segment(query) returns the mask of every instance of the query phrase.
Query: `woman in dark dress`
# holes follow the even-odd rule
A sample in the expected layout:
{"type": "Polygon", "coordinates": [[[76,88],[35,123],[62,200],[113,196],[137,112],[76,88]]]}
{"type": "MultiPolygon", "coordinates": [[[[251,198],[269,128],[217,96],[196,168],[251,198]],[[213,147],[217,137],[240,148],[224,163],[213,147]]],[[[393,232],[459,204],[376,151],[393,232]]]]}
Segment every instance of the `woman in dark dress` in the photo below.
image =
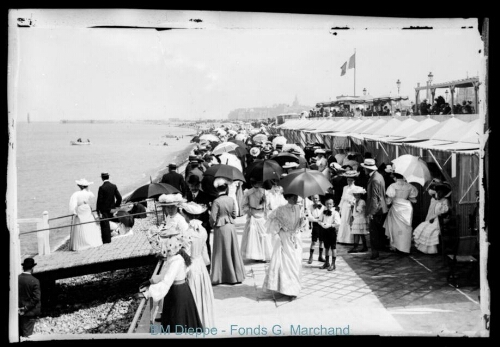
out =
{"type": "Polygon", "coordinates": [[[162,246],[161,252],[165,262],[159,279],[155,276],[150,280],[151,284],[140,289],[142,294],[147,300],[150,296],[156,303],[163,298],[163,308],[161,318],[161,324],[164,330],[170,329],[174,332],[176,325],[180,325],[186,328],[203,328],[202,324],[192,292],[186,280],[187,270],[191,263],[189,255],[183,249],[184,242],[182,238],[176,230],[168,230],[162,229],[159,234],[162,246]]]}
{"type": "Polygon", "coordinates": [[[216,178],[214,181],[214,187],[218,190],[219,196],[213,201],[210,217],[210,222],[214,230],[213,237],[212,265],[211,270],[211,280],[213,285],[224,283],[231,284],[241,283],[245,278],[245,272],[243,260],[241,255],[234,223],[236,216],[236,205],[235,200],[227,195],[228,191],[228,186],[230,182],[222,178],[216,178]]]}

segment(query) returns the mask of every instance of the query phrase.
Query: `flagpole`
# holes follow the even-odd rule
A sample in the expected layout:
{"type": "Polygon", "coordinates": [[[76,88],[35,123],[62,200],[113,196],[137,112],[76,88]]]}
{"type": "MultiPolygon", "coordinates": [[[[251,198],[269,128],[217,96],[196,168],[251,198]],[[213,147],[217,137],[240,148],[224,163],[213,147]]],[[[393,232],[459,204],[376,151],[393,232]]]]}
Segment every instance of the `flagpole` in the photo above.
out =
{"type": "Polygon", "coordinates": [[[354,96],[356,96],[355,88],[356,84],[356,60],[355,56],[356,52],[356,48],[354,51],[354,96]]]}

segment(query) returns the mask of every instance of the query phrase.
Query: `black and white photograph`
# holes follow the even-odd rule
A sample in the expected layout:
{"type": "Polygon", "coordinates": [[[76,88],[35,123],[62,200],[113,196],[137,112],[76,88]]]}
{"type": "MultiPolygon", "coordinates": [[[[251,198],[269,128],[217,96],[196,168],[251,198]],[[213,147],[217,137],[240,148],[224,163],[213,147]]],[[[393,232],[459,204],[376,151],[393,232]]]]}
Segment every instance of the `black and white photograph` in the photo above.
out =
{"type": "Polygon", "coordinates": [[[6,223],[8,231],[9,302],[8,328],[9,342],[108,339],[209,339],[261,337],[474,337],[483,340],[490,338],[490,243],[488,238],[489,190],[488,50],[489,18],[411,18],[301,13],[155,9],[11,8],[8,12],[6,223]]]}

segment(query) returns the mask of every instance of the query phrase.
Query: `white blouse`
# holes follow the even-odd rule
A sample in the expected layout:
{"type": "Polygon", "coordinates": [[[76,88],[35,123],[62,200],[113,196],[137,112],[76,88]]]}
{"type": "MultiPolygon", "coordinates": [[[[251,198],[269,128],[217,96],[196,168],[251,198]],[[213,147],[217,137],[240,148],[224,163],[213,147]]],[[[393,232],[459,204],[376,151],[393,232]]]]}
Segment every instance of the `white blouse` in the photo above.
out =
{"type": "Polygon", "coordinates": [[[175,256],[168,258],[164,265],[167,269],[163,278],[161,281],[155,284],[151,284],[147,292],[152,299],[156,302],[164,298],[169,291],[174,281],[184,280],[186,279],[187,269],[184,259],[181,255],[177,254],[175,256]]]}

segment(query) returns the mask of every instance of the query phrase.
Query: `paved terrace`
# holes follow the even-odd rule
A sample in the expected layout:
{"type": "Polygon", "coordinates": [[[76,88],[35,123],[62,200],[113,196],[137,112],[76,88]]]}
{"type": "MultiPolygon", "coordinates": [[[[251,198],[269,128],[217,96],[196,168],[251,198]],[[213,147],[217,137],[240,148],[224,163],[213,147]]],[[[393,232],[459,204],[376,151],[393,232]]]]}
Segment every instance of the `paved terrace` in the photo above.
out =
{"type": "MultiPolygon", "coordinates": [[[[332,328],[336,335],[427,336],[479,336],[480,324],[479,288],[477,283],[465,283],[460,289],[447,284],[448,266],[441,255],[425,255],[412,250],[411,256],[401,256],[388,252],[382,252],[378,260],[369,260],[370,253],[348,254],[349,246],[337,245],[338,254],[335,271],[319,270],[322,263],[314,261],[311,265],[307,264],[310,242],[310,233],[302,233],[303,257],[302,291],[295,301],[289,301],[288,297],[277,293],[263,293],[262,286],[268,264],[249,262],[245,265],[247,277],[241,285],[214,285],[216,332],[206,337],[220,337],[279,336],[296,333],[300,324],[300,331],[307,335],[315,335],[315,330],[304,331],[303,328],[332,328]]],[[[139,324],[135,336],[160,338],[160,335],[150,336],[149,313],[147,309],[139,324]]],[[[245,221],[243,216],[236,220],[238,237],[240,244],[245,221]]],[[[169,335],[173,337],[194,337],[187,335],[169,335]]],[[[323,330],[323,334],[328,334],[328,330],[323,330]]],[[[313,256],[317,259],[318,250],[313,256]]]]}

